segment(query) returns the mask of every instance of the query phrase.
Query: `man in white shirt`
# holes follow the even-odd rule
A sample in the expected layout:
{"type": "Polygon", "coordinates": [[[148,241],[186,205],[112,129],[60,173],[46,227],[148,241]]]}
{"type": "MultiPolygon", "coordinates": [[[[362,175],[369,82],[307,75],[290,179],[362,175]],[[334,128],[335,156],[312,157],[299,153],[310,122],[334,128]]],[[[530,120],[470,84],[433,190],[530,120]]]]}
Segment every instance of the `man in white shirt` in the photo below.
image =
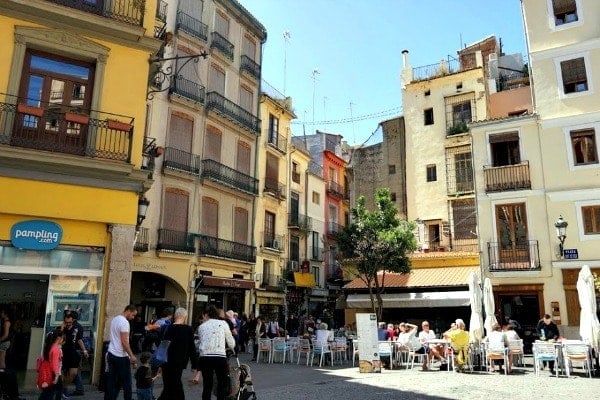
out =
{"type": "Polygon", "coordinates": [[[111,322],[109,333],[110,340],[106,357],[107,378],[106,383],[106,400],[116,400],[120,391],[120,386],[123,387],[124,400],[132,400],[132,377],[130,364],[135,368],[137,365],[136,357],[130,347],[129,342],[130,320],[134,319],[137,313],[137,308],[133,305],[128,305],[120,315],[115,316],[111,322]]]}
{"type": "Polygon", "coordinates": [[[429,340],[436,339],[435,331],[429,329],[429,325],[428,321],[422,321],[422,331],[420,331],[418,335],[419,341],[422,345],[421,349],[417,350],[417,353],[426,354],[426,357],[424,357],[423,366],[422,365],[423,370],[428,370],[428,363],[433,357],[438,358],[444,365],[445,359],[441,355],[441,350],[443,346],[432,344],[427,343],[429,340]]]}

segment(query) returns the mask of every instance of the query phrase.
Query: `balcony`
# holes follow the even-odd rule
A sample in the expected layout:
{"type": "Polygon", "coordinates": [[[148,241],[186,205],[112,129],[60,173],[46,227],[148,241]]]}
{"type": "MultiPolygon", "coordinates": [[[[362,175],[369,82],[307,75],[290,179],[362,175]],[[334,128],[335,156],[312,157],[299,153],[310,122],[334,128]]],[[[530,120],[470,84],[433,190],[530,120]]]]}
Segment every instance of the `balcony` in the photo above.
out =
{"type": "Polygon", "coordinates": [[[166,23],[167,14],[168,4],[167,2],[163,0],[159,0],[157,5],[156,12],[155,16],[156,20],[166,23]]]}
{"type": "Polygon", "coordinates": [[[184,98],[197,103],[204,104],[206,95],[205,91],[205,87],[198,83],[185,79],[182,75],[178,75],[171,78],[171,85],[169,91],[170,94],[175,94],[180,96],[184,98]]]}
{"type": "Polygon", "coordinates": [[[342,231],[343,227],[343,226],[335,222],[327,222],[327,235],[334,237],[335,237],[342,231]]]}
{"type": "Polygon", "coordinates": [[[509,243],[505,245],[497,242],[488,242],[488,250],[489,268],[490,272],[515,271],[529,271],[541,269],[538,244],[538,240],[530,240],[520,244],[515,244],[509,243]]]}
{"type": "Polygon", "coordinates": [[[245,73],[254,78],[259,80],[261,75],[261,66],[252,59],[246,55],[242,55],[240,61],[240,73],[245,73]]]}
{"type": "Polygon", "coordinates": [[[476,62],[475,53],[462,55],[460,60],[448,57],[448,60],[442,60],[438,63],[413,68],[413,77],[412,81],[418,81],[429,80],[441,77],[463,71],[473,69],[477,67],[476,62]]]}
{"type": "Polygon", "coordinates": [[[256,261],[256,251],[255,247],[245,244],[226,240],[204,235],[199,235],[200,241],[200,254],[237,260],[245,262],[250,262],[252,263],[256,261]]]}
{"type": "Polygon", "coordinates": [[[173,252],[191,254],[195,254],[194,240],[195,234],[184,231],[178,231],[166,229],[158,229],[158,237],[156,251],[173,252]]]}
{"type": "Polygon", "coordinates": [[[528,73],[526,73],[519,71],[503,71],[499,76],[496,81],[496,88],[498,92],[515,89],[522,87],[530,86],[530,81],[528,73]]]}
{"type": "Polygon", "coordinates": [[[268,139],[267,144],[273,147],[277,150],[283,154],[285,154],[287,150],[287,138],[284,136],[280,135],[275,132],[270,131],[268,137],[268,139]]]}
{"type": "Polygon", "coordinates": [[[134,246],[134,251],[141,252],[147,252],[149,249],[149,232],[148,228],[139,228],[139,232],[136,232],[136,240],[134,246]]]}
{"type": "Polygon", "coordinates": [[[241,107],[226,98],[217,92],[210,92],[207,94],[206,109],[208,111],[212,110],[254,134],[260,134],[260,120],[255,116],[241,107]]]}
{"type": "Polygon", "coordinates": [[[309,250],[308,254],[311,261],[323,261],[323,248],[317,247],[311,247],[313,248],[309,248],[309,250]]]}
{"type": "Polygon", "coordinates": [[[286,186],[278,181],[276,178],[272,178],[266,177],[265,180],[265,184],[264,188],[263,193],[268,194],[278,199],[278,200],[282,200],[286,198],[286,186]]]}
{"type": "Polygon", "coordinates": [[[288,227],[293,229],[297,229],[306,232],[310,231],[312,228],[312,218],[306,215],[295,213],[288,213],[288,227]]]}
{"type": "Polygon", "coordinates": [[[263,248],[278,251],[283,251],[284,247],[284,235],[277,235],[272,233],[266,232],[262,232],[262,242],[263,248]]]}
{"type": "Polygon", "coordinates": [[[224,185],[232,188],[238,190],[254,195],[258,195],[258,180],[250,176],[226,166],[214,160],[202,160],[202,168],[201,177],[224,185]]]}
{"type": "Polygon", "coordinates": [[[133,118],[99,111],[74,109],[65,111],[57,108],[31,106],[21,103],[17,105],[0,102],[0,144],[40,150],[128,163],[130,162],[133,130],[133,118]]]}
{"type": "Polygon", "coordinates": [[[334,181],[328,181],[327,188],[327,192],[331,195],[335,197],[337,197],[341,199],[346,199],[347,197],[346,191],[344,187],[338,183],[334,181]]]}
{"type": "Polygon", "coordinates": [[[282,275],[266,274],[257,274],[256,279],[259,283],[260,287],[262,288],[279,291],[283,291],[282,282],[282,275]]]}
{"type": "Polygon", "coordinates": [[[197,176],[200,174],[200,156],[171,147],[167,147],[165,150],[163,162],[163,170],[171,170],[186,173],[197,176]]]}
{"type": "Polygon", "coordinates": [[[216,49],[222,53],[225,57],[231,61],[233,61],[234,55],[234,45],[230,42],[223,36],[217,32],[211,32],[211,38],[210,49],[216,49]]]}
{"type": "Polygon", "coordinates": [[[519,164],[500,166],[495,167],[489,166],[483,166],[484,171],[485,187],[486,192],[496,192],[514,190],[518,190],[531,189],[529,165],[528,161],[524,161],[519,164]]]}
{"type": "Polygon", "coordinates": [[[176,30],[184,32],[188,34],[205,42],[207,41],[208,26],[199,20],[179,10],[177,14],[176,26],[176,30]]]}
{"type": "Polygon", "coordinates": [[[123,22],[131,25],[142,26],[145,7],[145,0],[105,0],[101,1],[79,0],[46,0],[46,1],[82,11],[101,16],[117,21],[123,22]]]}

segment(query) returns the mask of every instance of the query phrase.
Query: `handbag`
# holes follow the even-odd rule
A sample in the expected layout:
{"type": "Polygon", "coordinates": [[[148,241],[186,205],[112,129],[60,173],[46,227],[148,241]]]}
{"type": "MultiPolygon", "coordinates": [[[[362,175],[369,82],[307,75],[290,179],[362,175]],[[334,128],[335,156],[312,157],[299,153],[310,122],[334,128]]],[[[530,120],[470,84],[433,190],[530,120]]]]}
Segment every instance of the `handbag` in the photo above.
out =
{"type": "Polygon", "coordinates": [[[171,340],[161,340],[160,344],[155,350],[152,356],[151,360],[151,364],[154,365],[159,366],[168,362],[168,349],[171,343],[171,340]]]}

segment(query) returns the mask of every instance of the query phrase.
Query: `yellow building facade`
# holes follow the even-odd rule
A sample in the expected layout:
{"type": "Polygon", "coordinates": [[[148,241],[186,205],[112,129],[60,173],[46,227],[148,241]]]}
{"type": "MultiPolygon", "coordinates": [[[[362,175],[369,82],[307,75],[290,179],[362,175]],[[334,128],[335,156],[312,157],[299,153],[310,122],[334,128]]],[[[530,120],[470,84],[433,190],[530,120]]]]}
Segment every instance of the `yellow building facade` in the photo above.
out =
{"type": "Polygon", "coordinates": [[[147,87],[148,55],[159,49],[161,43],[152,36],[154,5],[130,0],[127,7],[117,8],[104,1],[103,9],[69,7],[53,1],[35,1],[25,2],[8,0],[0,3],[0,37],[4,44],[5,62],[0,63],[0,183],[4,189],[0,201],[0,290],[3,294],[2,307],[13,312],[15,324],[21,327],[11,362],[15,370],[25,375],[25,386],[35,383],[35,360],[40,353],[45,333],[60,325],[66,310],[77,311],[84,330],[84,342],[91,354],[91,363],[83,369],[83,381],[90,381],[99,371],[102,342],[106,337],[106,323],[129,303],[132,255],[139,200],[152,182],[141,166],[146,111],[145,98],[147,87]]]}

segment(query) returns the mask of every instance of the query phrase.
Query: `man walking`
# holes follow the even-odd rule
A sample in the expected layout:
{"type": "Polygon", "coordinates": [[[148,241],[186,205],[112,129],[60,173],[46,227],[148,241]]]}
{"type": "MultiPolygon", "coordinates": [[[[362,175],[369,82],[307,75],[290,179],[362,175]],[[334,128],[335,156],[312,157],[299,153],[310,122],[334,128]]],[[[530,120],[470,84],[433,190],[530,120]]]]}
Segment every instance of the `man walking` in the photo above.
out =
{"type": "Polygon", "coordinates": [[[83,328],[77,320],[78,316],[76,311],[66,311],[63,321],[63,332],[65,336],[65,340],[62,347],[63,351],[63,368],[66,379],[64,383],[64,394],[70,396],[84,396],[84,390],[81,378],[80,367],[82,356],[87,359],[89,355],[83,341],[83,328]],[[69,394],[67,389],[71,381],[75,386],[75,391],[69,394]]]}
{"type": "Polygon", "coordinates": [[[106,357],[107,369],[107,380],[106,385],[105,400],[116,400],[122,386],[123,388],[124,400],[132,400],[132,377],[130,363],[134,368],[138,365],[136,358],[130,347],[129,342],[130,321],[137,315],[137,308],[133,305],[128,305],[120,315],[115,316],[111,322],[109,334],[110,334],[110,341],[106,357]]]}

